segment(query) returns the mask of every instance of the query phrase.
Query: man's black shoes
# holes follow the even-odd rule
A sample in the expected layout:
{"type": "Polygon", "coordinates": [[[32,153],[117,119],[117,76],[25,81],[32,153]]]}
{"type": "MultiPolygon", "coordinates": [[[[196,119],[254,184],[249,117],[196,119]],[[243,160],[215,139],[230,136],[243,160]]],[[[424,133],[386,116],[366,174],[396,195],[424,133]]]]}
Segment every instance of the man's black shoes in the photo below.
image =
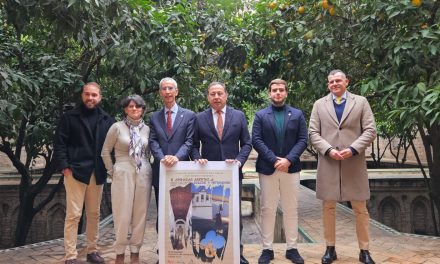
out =
{"type": "Polygon", "coordinates": [[[322,264],[330,264],[335,260],[337,259],[337,255],[334,246],[327,246],[326,251],[323,257],[322,258],[322,264]]]}
{"type": "Polygon", "coordinates": [[[271,260],[275,259],[274,258],[274,251],[269,249],[264,249],[258,260],[258,264],[269,264],[271,260]]]}
{"type": "Polygon", "coordinates": [[[361,248],[359,255],[359,261],[365,264],[375,264],[375,263],[371,256],[370,255],[369,251],[367,250],[362,250],[361,248]]]}
{"type": "Polygon", "coordinates": [[[287,249],[285,257],[293,262],[293,263],[298,264],[304,264],[304,260],[300,255],[297,249],[295,249],[297,248],[287,249]]]}

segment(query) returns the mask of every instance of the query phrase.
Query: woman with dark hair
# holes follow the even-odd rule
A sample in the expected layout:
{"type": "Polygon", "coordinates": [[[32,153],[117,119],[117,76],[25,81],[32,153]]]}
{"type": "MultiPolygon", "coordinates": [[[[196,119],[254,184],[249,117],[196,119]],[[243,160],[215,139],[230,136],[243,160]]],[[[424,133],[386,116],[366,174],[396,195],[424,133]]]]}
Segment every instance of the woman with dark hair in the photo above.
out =
{"type": "Polygon", "coordinates": [[[146,221],[146,217],[151,191],[152,172],[149,160],[150,151],[148,145],[149,127],[144,124],[143,120],[143,116],[146,105],[144,100],[138,95],[131,95],[121,101],[121,106],[125,115],[124,119],[112,125],[108,132],[103,146],[101,155],[109,176],[112,180],[111,192],[112,206],[115,233],[116,239],[114,247],[116,254],[116,264],[124,263],[125,255],[125,251],[128,245],[131,252],[131,263],[139,263],[139,252],[143,242],[146,221]],[[112,151],[114,151],[115,163],[113,164],[111,156],[112,151]]]}

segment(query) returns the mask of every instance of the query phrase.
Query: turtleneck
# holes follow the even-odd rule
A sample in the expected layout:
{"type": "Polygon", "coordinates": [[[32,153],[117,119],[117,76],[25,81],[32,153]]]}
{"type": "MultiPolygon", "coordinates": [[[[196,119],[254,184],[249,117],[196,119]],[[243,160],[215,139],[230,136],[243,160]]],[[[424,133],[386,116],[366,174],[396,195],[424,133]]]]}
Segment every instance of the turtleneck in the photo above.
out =
{"type": "Polygon", "coordinates": [[[286,107],[285,108],[285,104],[284,104],[281,106],[277,106],[272,104],[272,107],[273,111],[277,111],[279,112],[284,111],[286,107]]]}
{"type": "Polygon", "coordinates": [[[86,121],[86,123],[88,126],[91,132],[93,137],[95,137],[96,129],[98,121],[99,112],[97,107],[95,107],[91,109],[87,108],[84,104],[81,104],[81,112],[83,117],[86,121]]]}
{"type": "Polygon", "coordinates": [[[285,127],[284,129],[285,117],[285,109],[286,109],[285,105],[280,106],[276,106],[272,104],[272,110],[273,110],[276,132],[277,149],[276,152],[277,155],[281,155],[283,149],[284,141],[284,135],[285,127]]]}

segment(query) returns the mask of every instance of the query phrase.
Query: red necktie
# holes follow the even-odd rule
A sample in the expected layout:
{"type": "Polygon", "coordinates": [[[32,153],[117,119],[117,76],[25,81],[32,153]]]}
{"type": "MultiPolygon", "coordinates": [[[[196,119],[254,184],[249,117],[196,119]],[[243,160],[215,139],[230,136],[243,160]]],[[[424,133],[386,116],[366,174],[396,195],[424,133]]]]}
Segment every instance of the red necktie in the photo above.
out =
{"type": "Polygon", "coordinates": [[[215,113],[217,113],[217,130],[219,138],[222,139],[223,127],[223,123],[222,112],[223,111],[219,110],[215,113]]]}
{"type": "Polygon", "coordinates": [[[172,132],[172,117],[171,115],[172,111],[170,110],[168,111],[167,112],[167,118],[166,122],[167,132],[170,136],[172,132]]]}

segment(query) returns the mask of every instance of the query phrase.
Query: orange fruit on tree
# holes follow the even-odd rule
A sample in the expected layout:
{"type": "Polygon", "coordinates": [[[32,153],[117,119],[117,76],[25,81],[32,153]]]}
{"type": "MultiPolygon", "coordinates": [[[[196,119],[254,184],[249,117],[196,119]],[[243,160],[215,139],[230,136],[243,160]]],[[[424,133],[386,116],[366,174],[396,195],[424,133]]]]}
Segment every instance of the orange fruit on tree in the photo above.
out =
{"type": "Polygon", "coordinates": [[[305,12],[305,8],[302,4],[298,9],[299,10],[297,10],[299,14],[303,14],[305,12]]]}
{"type": "Polygon", "coordinates": [[[421,25],[421,28],[424,29],[428,28],[428,25],[429,24],[425,23],[421,25]]]}
{"type": "Polygon", "coordinates": [[[336,12],[336,10],[334,6],[331,6],[329,10],[329,14],[332,16],[334,16],[336,12]]]}
{"type": "Polygon", "coordinates": [[[305,36],[303,36],[305,40],[309,40],[313,38],[313,30],[312,30],[308,31],[308,32],[303,35],[305,36]]]}
{"type": "Polygon", "coordinates": [[[411,4],[415,7],[420,7],[422,5],[423,1],[421,0],[411,0],[411,4]]]}
{"type": "Polygon", "coordinates": [[[328,0],[322,0],[321,5],[323,9],[329,9],[330,5],[329,6],[328,0]]]}
{"type": "Polygon", "coordinates": [[[274,9],[275,9],[277,5],[276,4],[275,2],[271,2],[270,4],[269,2],[269,8],[274,9]]]}

